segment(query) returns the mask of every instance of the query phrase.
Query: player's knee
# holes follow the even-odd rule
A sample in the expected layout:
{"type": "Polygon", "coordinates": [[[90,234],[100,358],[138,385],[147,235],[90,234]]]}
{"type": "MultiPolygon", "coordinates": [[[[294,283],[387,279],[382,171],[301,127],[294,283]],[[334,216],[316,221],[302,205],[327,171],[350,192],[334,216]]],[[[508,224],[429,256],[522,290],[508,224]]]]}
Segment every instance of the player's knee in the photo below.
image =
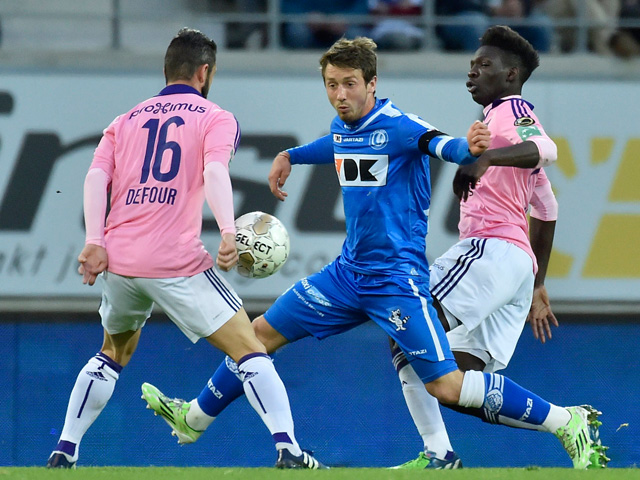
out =
{"type": "Polygon", "coordinates": [[[459,368],[463,371],[474,370],[479,371],[483,371],[486,366],[485,362],[481,359],[471,354],[466,352],[454,351],[454,355],[459,368]]]}
{"type": "Polygon", "coordinates": [[[427,391],[441,403],[446,404],[458,404],[460,396],[462,381],[462,372],[456,371],[439,378],[425,385],[427,391]]]}
{"type": "Polygon", "coordinates": [[[268,353],[272,353],[274,352],[287,342],[285,338],[270,325],[263,316],[260,316],[252,322],[253,328],[257,338],[265,347],[268,353]]]}

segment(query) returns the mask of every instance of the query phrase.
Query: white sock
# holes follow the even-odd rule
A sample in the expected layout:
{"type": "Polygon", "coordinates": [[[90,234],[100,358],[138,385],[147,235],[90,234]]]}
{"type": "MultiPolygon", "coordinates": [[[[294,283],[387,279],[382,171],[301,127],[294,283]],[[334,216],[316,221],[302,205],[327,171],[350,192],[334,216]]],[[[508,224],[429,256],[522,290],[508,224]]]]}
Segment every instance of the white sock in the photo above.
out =
{"type": "Polygon", "coordinates": [[[441,413],[439,404],[437,399],[428,393],[422,381],[415,372],[411,365],[406,365],[397,373],[401,382],[403,395],[412,418],[423,440],[425,451],[428,450],[435,452],[437,458],[445,458],[447,451],[453,451],[441,413]]]}
{"type": "Polygon", "coordinates": [[[190,407],[187,413],[186,418],[186,424],[195,430],[199,431],[203,431],[207,429],[210,424],[214,421],[216,417],[213,417],[203,412],[198,402],[197,397],[190,402],[190,407]]]}
{"type": "Polygon", "coordinates": [[[550,404],[550,410],[547,418],[543,421],[542,425],[548,432],[555,433],[557,429],[561,427],[566,425],[571,419],[571,413],[565,408],[550,404]]]}
{"type": "Polygon", "coordinates": [[[479,371],[469,370],[464,373],[463,381],[459,399],[458,405],[465,407],[472,407],[479,408],[483,406],[485,397],[485,381],[483,372],[479,371]]]}
{"type": "MultiPolygon", "coordinates": [[[[85,433],[105,407],[113,392],[120,374],[99,357],[92,357],[79,373],[71,393],[67,410],[63,429],[59,440],[77,444],[72,460],[77,461],[79,445],[85,433]]],[[[120,366],[111,360],[116,367],[120,366]]]]}
{"type": "Polygon", "coordinates": [[[293,422],[288,396],[284,385],[277,373],[270,358],[266,355],[260,354],[254,354],[243,358],[251,357],[238,363],[238,368],[243,377],[243,386],[247,397],[252,406],[260,416],[271,433],[278,450],[285,448],[298,457],[302,452],[295,438],[293,422]]]}

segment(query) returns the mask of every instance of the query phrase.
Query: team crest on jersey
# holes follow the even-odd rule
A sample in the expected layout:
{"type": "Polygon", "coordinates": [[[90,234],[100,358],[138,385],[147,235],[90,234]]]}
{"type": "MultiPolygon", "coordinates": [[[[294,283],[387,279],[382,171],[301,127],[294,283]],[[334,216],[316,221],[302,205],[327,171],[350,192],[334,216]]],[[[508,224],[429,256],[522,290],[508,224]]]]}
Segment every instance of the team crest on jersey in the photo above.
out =
{"type": "Polygon", "coordinates": [[[335,143],[341,143],[342,141],[342,136],[339,134],[333,134],[333,139],[335,143]]]}
{"type": "Polygon", "coordinates": [[[389,137],[386,131],[382,129],[378,129],[371,134],[369,143],[372,148],[378,150],[382,149],[387,145],[389,137]]]}
{"type": "Polygon", "coordinates": [[[515,126],[529,126],[534,124],[535,120],[531,117],[525,116],[526,117],[521,117],[516,119],[514,123],[515,126]]]}
{"type": "Polygon", "coordinates": [[[411,316],[406,316],[402,317],[401,311],[398,307],[398,309],[392,310],[390,317],[387,319],[396,326],[396,331],[402,331],[406,330],[405,325],[411,316]]]}

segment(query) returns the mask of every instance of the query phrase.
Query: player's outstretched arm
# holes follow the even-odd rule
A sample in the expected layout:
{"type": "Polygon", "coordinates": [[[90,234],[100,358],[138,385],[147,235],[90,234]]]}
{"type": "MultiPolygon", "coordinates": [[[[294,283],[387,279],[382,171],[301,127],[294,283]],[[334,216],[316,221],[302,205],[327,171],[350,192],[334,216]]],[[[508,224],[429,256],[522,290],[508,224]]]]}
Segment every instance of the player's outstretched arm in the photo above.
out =
{"type": "Polygon", "coordinates": [[[274,196],[281,201],[284,201],[288,195],[282,188],[285,184],[291,172],[291,167],[290,156],[288,152],[280,152],[274,159],[268,178],[270,189],[274,196]]]}
{"type": "Polygon", "coordinates": [[[541,158],[538,147],[535,142],[526,141],[515,145],[495,149],[487,150],[481,155],[475,163],[466,165],[459,167],[454,178],[453,186],[454,194],[462,201],[466,201],[470,193],[475,187],[477,182],[491,166],[510,166],[520,168],[534,168],[538,166],[541,158]]]}

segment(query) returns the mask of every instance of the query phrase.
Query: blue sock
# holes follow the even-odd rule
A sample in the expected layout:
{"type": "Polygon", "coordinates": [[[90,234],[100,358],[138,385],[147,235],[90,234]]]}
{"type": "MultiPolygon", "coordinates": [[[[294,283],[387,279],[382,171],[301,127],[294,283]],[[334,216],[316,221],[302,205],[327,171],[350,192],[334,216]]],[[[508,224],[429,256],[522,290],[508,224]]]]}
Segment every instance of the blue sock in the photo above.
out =
{"type": "Polygon", "coordinates": [[[226,356],[224,361],[220,365],[214,374],[203,389],[197,399],[199,405],[203,412],[212,417],[216,417],[231,403],[237,398],[244,394],[243,381],[237,376],[239,375],[237,365],[230,357],[226,356]]]}
{"type": "MultiPolygon", "coordinates": [[[[541,425],[549,413],[551,407],[548,402],[536,395],[520,386],[508,378],[498,374],[488,373],[484,373],[485,379],[485,400],[483,406],[489,419],[493,416],[498,415],[523,422],[535,425],[541,425]]],[[[492,423],[500,423],[494,420],[492,423]]]]}

